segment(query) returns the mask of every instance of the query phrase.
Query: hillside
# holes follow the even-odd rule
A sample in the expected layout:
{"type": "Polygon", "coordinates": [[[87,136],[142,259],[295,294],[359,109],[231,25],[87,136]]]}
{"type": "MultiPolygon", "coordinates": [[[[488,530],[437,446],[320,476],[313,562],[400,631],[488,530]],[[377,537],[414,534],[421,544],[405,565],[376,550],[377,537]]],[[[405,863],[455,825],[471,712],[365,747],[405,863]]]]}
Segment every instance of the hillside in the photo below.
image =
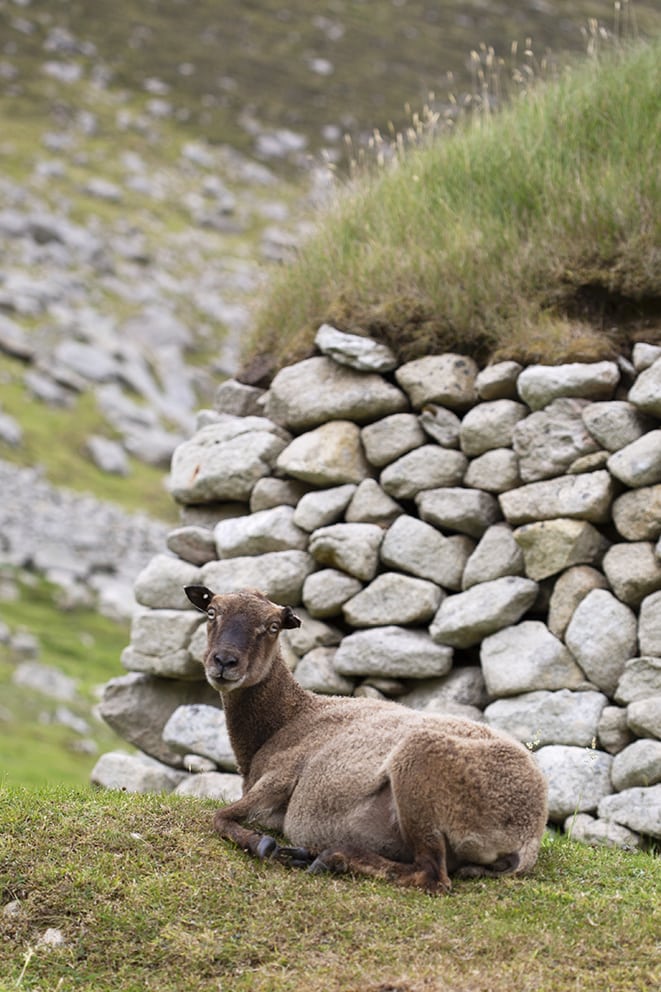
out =
{"type": "Polygon", "coordinates": [[[207,992],[211,988],[244,992],[508,992],[512,989],[540,992],[646,992],[658,986],[659,858],[604,849],[596,850],[549,835],[534,874],[527,879],[458,881],[451,897],[435,898],[367,880],[310,876],[274,865],[256,863],[210,834],[211,803],[153,796],[65,791],[34,793],[0,787],[0,989],[102,992],[207,992]]]}

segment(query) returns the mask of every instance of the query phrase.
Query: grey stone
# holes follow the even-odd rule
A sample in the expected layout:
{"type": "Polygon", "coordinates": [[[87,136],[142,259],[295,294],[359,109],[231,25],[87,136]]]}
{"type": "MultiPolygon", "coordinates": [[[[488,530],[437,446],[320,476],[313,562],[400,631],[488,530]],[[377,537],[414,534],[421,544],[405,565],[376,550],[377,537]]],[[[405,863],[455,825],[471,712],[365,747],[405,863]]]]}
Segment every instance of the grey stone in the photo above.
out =
{"type": "Polygon", "coordinates": [[[163,727],[162,736],[166,745],[182,756],[191,752],[211,759],[222,770],[236,771],[236,761],[231,745],[224,712],[217,707],[202,704],[180,705],[175,709],[163,727]]]}
{"type": "Polygon", "coordinates": [[[218,412],[243,417],[261,415],[265,391],[256,387],[250,386],[230,378],[219,385],[216,391],[214,401],[214,409],[218,412]]]}
{"type": "Polygon", "coordinates": [[[661,782],[661,740],[641,739],[633,742],[614,757],[611,773],[611,777],[614,788],[619,792],[636,787],[649,787],[661,782]]]}
{"type": "Polygon", "coordinates": [[[353,692],[355,684],[353,680],[343,676],[335,670],[334,661],[337,652],[337,648],[317,647],[308,652],[299,662],[294,672],[296,680],[307,690],[322,694],[351,696],[353,692]]]}
{"type": "Polygon", "coordinates": [[[400,703],[415,709],[445,712],[450,704],[470,707],[480,711],[485,707],[488,697],[482,672],[480,666],[458,666],[451,669],[446,675],[436,678],[424,679],[399,698],[400,703]]]}
{"type": "Polygon", "coordinates": [[[322,647],[335,646],[340,643],[343,635],[341,630],[335,625],[326,623],[318,618],[314,618],[301,608],[297,608],[297,614],[301,622],[301,627],[284,631],[281,635],[281,641],[286,638],[299,658],[315,648],[322,647]]]}
{"type": "Polygon", "coordinates": [[[307,359],[279,371],[272,382],[267,405],[268,414],[273,420],[297,431],[312,428],[331,420],[350,420],[359,423],[367,423],[391,414],[405,411],[408,405],[404,393],[375,373],[365,373],[341,366],[329,358],[322,356],[307,359]]]}
{"type": "Polygon", "coordinates": [[[580,520],[558,518],[544,520],[537,523],[529,523],[514,530],[513,535],[524,556],[525,574],[536,581],[540,581],[571,567],[580,564],[599,563],[607,546],[607,541],[599,531],[590,523],[580,520]]]}
{"type": "Polygon", "coordinates": [[[343,605],[343,614],[346,622],[355,627],[381,627],[388,625],[424,624],[432,618],[439,606],[442,594],[438,586],[426,580],[403,575],[393,572],[387,572],[378,576],[364,589],[343,605]]]}
{"type": "Polygon", "coordinates": [[[532,482],[565,474],[576,459],[596,451],[599,446],[585,426],[582,415],[588,405],[586,401],[573,399],[557,399],[542,411],[534,413],[517,424],[513,431],[512,446],[519,460],[520,478],[525,482],[532,482]]]}
{"type": "Polygon", "coordinates": [[[641,737],[650,737],[661,738],[661,693],[646,699],[642,699],[629,703],[626,712],[627,724],[634,733],[641,737]]]}
{"type": "Polygon", "coordinates": [[[158,428],[135,428],[125,433],[123,441],[126,450],[141,462],[163,469],[169,468],[173,454],[183,439],[180,435],[158,428]]]}
{"type": "Polygon", "coordinates": [[[654,541],[661,536],[661,484],[648,487],[640,488],[623,494],[615,499],[612,508],[612,517],[618,532],[626,539],[632,541],[654,541]]]}
{"type": "Polygon", "coordinates": [[[111,381],[117,378],[120,370],[117,360],[106,351],[92,345],[70,339],[66,339],[59,342],[55,349],[53,358],[56,365],[63,365],[71,369],[78,375],[89,381],[99,383],[111,381]]]}
{"type": "Polygon", "coordinates": [[[599,804],[598,813],[600,818],[618,823],[645,836],[661,838],[661,783],[648,788],[635,787],[616,794],[604,797],[599,804]]]}
{"type": "Polygon", "coordinates": [[[267,510],[259,511],[248,516],[219,522],[214,530],[214,537],[219,558],[224,559],[242,556],[259,555],[269,552],[306,549],[308,534],[294,524],[294,508],[290,506],[281,506],[267,510]]]}
{"type": "Polygon", "coordinates": [[[567,627],[576,608],[589,592],[597,588],[607,588],[608,583],[601,572],[588,565],[576,565],[570,567],[559,575],[554,585],[549,604],[547,622],[550,631],[559,638],[563,638],[567,627]]]}
{"type": "Polygon", "coordinates": [[[479,398],[483,400],[514,399],[518,396],[516,386],[519,375],[523,367],[516,361],[504,361],[487,366],[478,373],[475,384],[479,398]]]}
{"type": "Polygon", "coordinates": [[[615,701],[621,704],[626,705],[632,702],[647,698],[651,695],[661,694],[661,657],[649,656],[643,656],[632,658],[627,662],[621,675],[615,693],[615,701]]]}
{"type": "Polygon", "coordinates": [[[569,816],[581,812],[593,812],[599,808],[602,800],[611,793],[610,771],[613,760],[612,756],[598,750],[561,745],[550,745],[540,749],[535,755],[536,760],[548,783],[549,791],[548,795],[549,817],[551,821],[561,823],[569,816]]]}
{"type": "Polygon", "coordinates": [[[628,487],[633,488],[652,485],[661,481],[661,430],[655,430],[644,434],[639,438],[611,455],[608,461],[608,468],[611,473],[628,487]]]}
{"type": "Polygon", "coordinates": [[[486,723],[507,732],[522,742],[535,747],[556,744],[583,747],[593,746],[597,739],[597,732],[600,716],[608,700],[603,694],[594,691],[576,692],[562,689],[554,692],[538,690],[525,693],[512,698],[496,700],[487,707],[484,714],[486,723]]]}
{"type": "Polygon", "coordinates": [[[586,687],[585,676],[563,643],[552,635],[544,623],[536,620],[528,620],[513,626],[504,627],[483,640],[480,651],[480,657],[487,690],[492,698],[503,697],[540,690],[577,689],[586,687]]]}
{"type": "Polygon", "coordinates": [[[638,373],[650,367],[657,359],[661,358],[661,346],[640,342],[634,344],[632,357],[634,368],[638,373]]]}
{"type": "MultiPolygon", "coordinates": [[[[47,697],[63,702],[73,702],[77,696],[78,681],[64,674],[60,670],[33,660],[26,660],[19,663],[12,673],[11,680],[14,685],[23,687],[47,697]]],[[[15,637],[12,642],[17,643],[15,637]]]]}
{"type": "Polygon", "coordinates": [[[185,649],[166,651],[155,654],[140,652],[130,645],[122,651],[121,660],[123,667],[130,671],[144,673],[160,677],[188,681],[200,681],[204,676],[203,670],[198,661],[185,649]]]}
{"type": "Polygon", "coordinates": [[[517,386],[519,396],[532,410],[542,409],[555,399],[562,397],[577,397],[593,400],[602,400],[611,398],[619,382],[620,374],[616,363],[607,361],[592,363],[572,363],[555,366],[533,365],[523,370],[518,377],[517,386]]]}
{"type": "Polygon", "coordinates": [[[302,496],[296,507],[294,521],[296,525],[306,531],[310,532],[337,522],[341,518],[357,488],[356,484],[347,484],[331,488],[307,493],[302,496]]]}
{"type": "Polygon", "coordinates": [[[214,799],[226,803],[234,802],[241,798],[243,791],[242,779],[240,775],[236,774],[209,771],[187,776],[174,790],[177,795],[214,799]]]}
{"type": "Polygon", "coordinates": [[[596,589],[589,593],[577,607],[566,631],[565,641],[578,663],[589,679],[609,696],[613,696],[627,661],[635,654],[637,643],[637,625],[635,615],[631,609],[619,601],[607,590],[596,589]]]}
{"type": "Polygon", "coordinates": [[[320,486],[331,486],[347,483],[359,483],[371,473],[360,440],[360,428],[349,420],[332,420],[295,438],[278,456],[277,469],[298,479],[320,486]]]}
{"type": "Polygon", "coordinates": [[[657,418],[661,418],[661,358],[657,358],[652,365],[640,373],[628,394],[628,400],[641,411],[657,418]]]}
{"type": "Polygon", "coordinates": [[[412,516],[404,515],[397,518],[386,532],[380,551],[381,560],[391,568],[397,568],[423,579],[427,579],[447,589],[459,590],[465,566],[474,544],[467,536],[445,537],[434,527],[412,516]]]}
{"type": "Polygon", "coordinates": [[[266,476],[256,482],[250,496],[250,512],[256,512],[283,505],[295,506],[307,491],[307,487],[302,481],[275,478],[266,476]]]}
{"type": "Polygon", "coordinates": [[[571,839],[592,846],[604,846],[633,851],[642,848],[643,840],[639,835],[612,821],[601,820],[585,813],[568,816],[564,824],[564,830],[571,839]]]}
{"type": "Polygon", "coordinates": [[[8,445],[11,447],[17,447],[21,445],[23,438],[23,432],[21,427],[17,420],[10,415],[0,412],[0,442],[8,445]]]}
{"type": "Polygon", "coordinates": [[[378,565],[379,549],[385,532],[377,525],[358,523],[344,523],[321,528],[312,533],[309,544],[309,550],[314,559],[321,564],[336,568],[364,581],[369,581],[375,576],[378,565]]]}
{"type": "Polygon", "coordinates": [[[377,524],[382,527],[388,527],[403,511],[402,507],[385,492],[374,479],[365,479],[358,487],[347,508],[345,518],[347,522],[361,522],[377,524]]]}
{"type": "Polygon", "coordinates": [[[203,616],[196,611],[167,609],[152,609],[148,610],[138,610],[133,617],[131,625],[131,645],[135,650],[148,654],[164,654],[186,648],[193,633],[203,621],[203,616]]]}
{"type": "Polygon", "coordinates": [[[416,415],[409,413],[401,413],[392,415],[367,426],[362,429],[361,437],[368,461],[376,467],[382,467],[425,443],[425,435],[419,423],[416,415]]]}
{"type": "Polygon", "coordinates": [[[493,449],[511,447],[515,425],[527,416],[529,409],[523,404],[507,398],[481,403],[468,411],[461,422],[460,435],[461,450],[469,457],[475,457],[493,449]]]}
{"type": "Polygon", "coordinates": [[[426,404],[422,409],[418,418],[420,424],[426,434],[443,447],[448,448],[458,448],[461,422],[458,416],[450,410],[434,404],[426,404]]]}
{"type": "Polygon", "coordinates": [[[90,775],[91,784],[110,790],[117,790],[132,793],[170,793],[186,778],[186,773],[177,771],[146,755],[136,755],[115,751],[103,754],[96,763],[90,775]]]}
{"type": "Polygon", "coordinates": [[[211,562],[201,568],[199,582],[205,585],[216,593],[225,593],[234,592],[244,588],[257,588],[274,602],[285,605],[296,605],[301,602],[302,587],[306,578],[316,567],[314,560],[307,552],[296,550],[278,552],[271,552],[256,556],[239,557],[216,562],[211,562]]]}
{"type": "Polygon", "coordinates": [[[397,360],[390,348],[370,338],[340,331],[328,324],[323,324],[318,330],[314,341],[320,351],[342,365],[346,365],[363,372],[378,372],[382,373],[390,371],[397,365],[397,360]]]}
{"type": "Polygon", "coordinates": [[[518,465],[518,458],[514,452],[506,448],[498,448],[487,452],[471,461],[468,466],[463,481],[464,485],[471,488],[481,489],[487,492],[499,494],[514,488],[521,484],[518,465]]]}
{"type": "Polygon", "coordinates": [[[652,542],[631,542],[612,545],[604,555],[602,567],[613,591],[619,599],[631,606],[637,607],[647,595],[661,589],[661,563],[655,554],[652,542]]]}
{"type": "Polygon", "coordinates": [[[503,522],[492,526],[486,530],[477,546],[466,563],[462,579],[462,587],[464,591],[481,582],[490,581],[509,575],[522,576],[524,571],[524,555],[515,540],[510,527],[503,522]]]}
{"type": "Polygon", "coordinates": [[[570,464],[567,470],[567,475],[578,474],[583,474],[600,470],[606,468],[608,461],[608,452],[604,451],[598,451],[578,458],[570,464]]]}
{"type": "Polygon", "coordinates": [[[415,501],[422,519],[444,529],[460,532],[479,539],[487,528],[500,519],[501,515],[497,500],[490,494],[481,491],[452,487],[426,490],[416,496],[415,501]]]}
{"type": "Polygon", "coordinates": [[[335,669],[342,675],[355,677],[384,676],[391,678],[421,679],[445,675],[451,669],[453,652],[450,648],[435,644],[425,632],[406,630],[396,626],[389,625],[381,628],[374,628],[350,634],[344,638],[335,656],[335,669]]]}
{"type": "Polygon", "coordinates": [[[205,527],[190,525],[177,528],[168,534],[166,543],[169,550],[186,562],[198,566],[202,565],[216,558],[216,547],[212,530],[205,527]]]}
{"type": "Polygon", "coordinates": [[[639,648],[642,655],[649,655],[661,657],[661,591],[652,594],[644,598],[641,604],[639,616],[639,648]]]}
{"type": "Polygon", "coordinates": [[[645,417],[630,402],[613,400],[611,401],[589,404],[583,408],[582,415],[585,426],[596,441],[609,452],[616,452],[635,441],[650,428],[652,421],[645,417]]]}
{"type": "Polygon", "coordinates": [[[303,586],[302,595],[303,602],[310,615],[317,618],[331,617],[340,615],[344,603],[359,592],[363,584],[357,579],[341,571],[334,569],[323,569],[313,573],[307,577],[303,586]]]}
{"type": "Polygon", "coordinates": [[[287,441],[273,424],[263,418],[238,418],[229,416],[221,422],[204,427],[190,440],[180,445],[173,454],[169,488],[175,500],[182,503],[201,503],[219,500],[247,500],[257,479],[270,474],[281,451],[286,447],[287,441]]]}
{"type": "Polygon", "coordinates": [[[191,605],[183,590],[185,586],[199,584],[201,575],[199,568],[189,563],[180,560],[168,554],[156,554],[137,577],[134,586],[135,598],[141,605],[154,608],[179,610],[190,609],[191,605]]]}
{"type": "Polygon", "coordinates": [[[6,316],[0,314],[0,351],[10,356],[25,362],[33,361],[37,353],[36,349],[32,343],[30,337],[20,325],[6,316]]]}
{"type": "Polygon", "coordinates": [[[217,693],[205,682],[179,682],[138,673],[131,673],[110,680],[105,687],[98,711],[107,724],[123,739],[161,762],[176,767],[182,767],[182,756],[166,745],[162,738],[162,730],[177,706],[195,703],[204,703],[220,707],[220,700],[217,693]],[[150,719],[144,719],[147,712],[150,719]]]}
{"type": "Polygon", "coordinates": [[[602,712],[598,727],[598,741],[602,748],[612,754],[620,752],[634,739],[627,722],[627,710],[618,706],[605,706],[602,712]]]}
{"type": "Polygon", "coordinates": [[[430,403],[443,405],[455,410],[465,410],[474,405],[477,400],[475,381],[478,371],[477,365],[469,356],[447,353],[413,360],[401,366],[394,374],[399,385],[405,390],[414,408],[419,409],[430,403]]]}
{"type": "Polygon", "coordinates": [[[500,495],[499,500],[503,514],[508,522],[515,525],[541,521],[560,517],[590,521],[595,524],[607,522],[614,491],[612,479],[608,472],[603,470],[587,474],[573,475],[531,483],[500,495]]]}
{"type": "Polygon", "coordinates": [[[465,592],[447,597],[442,603],[430,627],[430,634],[436,643],[462,648],[470,647],[496,631],[516,623],[537,598],[538,584],[524,578],[508,576],[474,586],[465,592]]]}
{"type": "Polygon", "coordinates": [[[424,445],[409,452],[383,469],[380,478],[381,485],[388,494],[397,499],[412,499],[422,490],[429,490],[442,487],[460,485],[468,463],[466,457],[461,452],[442,448],[437,445],[424,445]]]}

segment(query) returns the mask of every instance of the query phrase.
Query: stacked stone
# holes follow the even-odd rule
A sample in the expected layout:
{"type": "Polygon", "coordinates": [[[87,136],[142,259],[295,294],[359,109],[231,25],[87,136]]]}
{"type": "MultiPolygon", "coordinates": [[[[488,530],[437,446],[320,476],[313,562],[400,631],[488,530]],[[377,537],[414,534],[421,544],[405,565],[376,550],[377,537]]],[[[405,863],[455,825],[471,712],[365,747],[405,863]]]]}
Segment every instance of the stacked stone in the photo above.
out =
{"type": "Polygon", "coordinates": [[[201,681],[205,626],[182,592],[186,584],[204,584],[220,594],[251,585],[301,612],[303,627],[282,635],[286,659],[301,684],[315,692],[388,697],[418,709],[469,716],[501,728],[533,748],[550,785],[550,819],[586,841],[640,846],[646,837],[661,837],[661,347],[637,344],[632,359],[550,367],[503,362],[479,370],[471,358],[454,354],[424,357],[399,366],[386,346],[324,325],[316,337],[320,354],[280,371],[267,392],[230,381],[219,387],[215,411],[202,411],[196,435],[177,449],[172,462],[170,490],[182,509],[182,524],[168,536],[168,553],[158,554],[138,577],[134,595],[143,608],[134,620],[131,642],[122,659],[130,673],[109,683],[100,709],[108,722],[150,758],[105,755],[92,776],[101,785],[152,789],[160,769],[159,788],[229,797],[237,793],[237,777],[218,697],[201,681]],[[129,779],[138,762],[148,781],[129,779]]]}

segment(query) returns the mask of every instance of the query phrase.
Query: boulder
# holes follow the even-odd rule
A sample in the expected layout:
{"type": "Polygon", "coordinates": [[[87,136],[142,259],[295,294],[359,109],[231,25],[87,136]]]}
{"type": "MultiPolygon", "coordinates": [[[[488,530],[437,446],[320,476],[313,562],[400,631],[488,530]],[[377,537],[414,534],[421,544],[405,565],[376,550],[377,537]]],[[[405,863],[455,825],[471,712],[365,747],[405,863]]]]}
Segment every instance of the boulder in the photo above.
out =
{"type": "Polygon", "coordinates": [[[555,582],[549,603],[547,622],[549,629],[556,637],[563,638],[572,616],[580,602],[594,589],[601,588],[607,588],[608,584],[602,573],[595,568],[585,565],[576,565],[568,568],[560,574],[555,582]]]}
{"type": "Polygon", "coordinates": [[[146,755],[138,754],[128,754],[117,750],[101,755],[91,772],[90,778],[91,784],[102,788],[132,793],[168,793],[174,791],[179,784],[188,777],[184,771],[178,771],[146,755]]]}
{"type": "Polygon", "coordinates": [[[236,771],[236,760],[231,745],[223,710],[217,707],[203,704],[193,704],[178,706],[171,715],[163,728],[162,735],[164,743],[174,751],[183,756],[192,753],[209,758],[222,770],[236,771]]]}
{"type": "Polygon", "coordinates": [[[610,794],[612,789],[610,775],[613,757],[599,750],[555,744],[541,748],[534,756],[548,783],[549,820],[560,824],[570,815],[583,812],[601,811],[600,802],[610,794]]]}
{"type": "Polygon", "coordinates": [[[608,469],[613,475],[630,488],[638,488],[642,486],[650,486],[661,481],[661,430],[655,430],[644,434],[636,440],[612,454],[608,460],[608,469]]]}
{"type": "Polygon", "coordinates": [[[518,396],[516,386],[519,375],[523,367],[516,361],[504,361],[487,366],[478,373],[475,381],[475,385],[479,398],[486,401],[501,399],[514,399],[518,396]]]}
{"type": "Polygon", "coordinates": [[[374,479],[365,479],[357,488],[346,510],[345,518],[346,522],[362,522],[376,524],[382,527],[387,527],[400,515],[404,512],[401,506],[386,493],[374,479]]]}
{"type": "Polygon", "coordinates": [[[418,417],[419,422],[426,435],[430,436],[435,442],[445,448],[459,448],[459,441],[461,422],[460,418],[452,411],[444,407],[428,403],[422,409],[418,417]]]}
{"type": "Polygon", "coordinates": [[[239,382],[235,379],[230,378],[221,383],[217,388],[214,399],[214,411],[240,417],[259,416],[262,412],[263,400],[266,392],[262,389],[239,382]]]}
{"type": "Polygon", "coordinates": [[[499,495],[499,502],[505,519],[511,524],[517,525],[564,517],[572,519],[587,520],[593,523],[603,523],[608,520],[614,489],[610,474],[603,470],[585,474],[564,476],[554,479],[532,483],[499,495]]]}
{"type": "Polygon", "coordinates": [[[237,774],[210,771],[191,775],[184,778],[174,791],[178,795],[217,800],[224,803],[236,802],[243,795],[243,784],[241,776],[237,774]]]}
{"type": "Polygon", "coordinates": [[[353,680],[338,673],[334,666],[334,660],[338,649],[327,647],[316,647],[303,656],[296,667],[294,673],[296,679],[302,687],[310,691],[322,694],[349,696],[353,694],[355,684],[353,680]]]}
{"type": "Polygon", "coordinates": [[[437,445],[424,445],[407,453],[383,469],[380,478],[381,485],[388,494],[396,499],[412,499],[422,490],[429,490],[441,487],[459,485],[463,478],[468,463],[466,457],[461,452],[442,448],[437,445]]]}
{"type": "Polygon", "coordinates": [[[268,476],[257,480],[250,495],[250,512],[257,512],[283,505],[296,506],[307,491],[307,486],[302,482],[297,480],[281,479],[268,476]]]}
{"type": "Polygon", "coordinates": [[[508,576],[474,586],[465,592],[447,597],[442,603],[430,627],[430,633],[435,643],[461,648],[465,648],[477,644],[491,634],[517,622],[536,599],[538,588],[536,583],[524,578],[508,576]]]}
{"type": "Polygon", "coordinates": [[[544,623],[534,620],[526,620],[515,626],[508,626],[488,636],[483,640],[480,651],[481,664],[488,692],[492,698],[503,697],[540,690],[578,689],[586,686],[585,676],[563,643],[552,635],[544,623]]]}
{"type": "Polygon", "coordinates": [[[661,740],[661,691],[659,693],[646,699],[642,699],[629,703],[626,712],[627,726],[639,737],[653,737],[661,740]]]}
{"type": "Polygon", "coordinates": [[[637,643],[637,626],[635,614],[629,607],[619,601],[607,590],[596,589],[589,593],[577,607],[566,631],[565,641],[578,663],[589,679],[609,696],[613,696],[627,661],[635,655],[637,643]]]}
{"type": "Polygon", "coordinates": [[[608,542],[593,525],[585,521],[562,518],[557,518],[534,523],[529,523],[514,530],[513,537],[523,554],[525,575],[536,581],[540,581],[579,564],[597,563],[601,560],[608,542]]]}
{"type": "Polygon", "coordinates": [[[628,401],[643,413],[661,419],[661,358],[657,358],[651,366],[640,373],[628,394],[628,401]]]}
{"type": "Polygon", "coordinates": [[[625,850],[633,851],[642,848],[643,840],[639,835],[612,821],[602,820],[585,813],[571,815],[565,820],[564,827],[565,833],[573,840],[593,846],[619,847],[625,850]]]}
{"type": "Polygon", "coordinates": [[[594,400],[603,400],[611,398],[619,382],[620,375],[616,362],[602,361],[594,363],[572,363],[555,366],[534,365],[522,370],[517,381],[517,388],[520,398],[533,410],[542,409],[557,398],[572,397],[594,400]]]}
{"type": "Polygon", "coordinates": [[[225,593],[234,592],[247,587],[258,589],[273,601],[281,604],[296,605],[301,602],[303,584],[305,580],[316,568],[315,562],[311,555],[304,551],[290,550],[291,551],[271,552],[256,556],[240,557],[209,563],[201,568],[199,583],[207,586],[215,593],[225,593]]]}
{"type": "Polygon", "coordinates": [[[343,604],[361,590],[362,584],[359,580],[341,571],[334,569],[323,569],[309,575],[304,582],[302,593],[302,600],[310,615],[317,618],[335,617],[341,614],[343,604]]]}
{"type": "Polygon", "coordinates": [[[360,439],[360,428],[348,420],[333,420],[298,436],[282,451],[277,460],[277,470],[317,486],[333,486],[345,483],[358,483],[369,475],[370,469],[365,457],[360,439]]]}
{"type": "Polygon", "coordinates": [[[515,426],[528,415],[528,409],[524,404],[507,399],[500,399],[489,402],[480,403],[467,412],[461,423],[460,432],[460,447],[466,456],[473,458],[493,449],[511,447],[515,426]]]}
{"type": "Polygon", "coordinates": [[[336,671],[342,675],[353,677],[385,676],[389,678],[422,679],[445,675],[451,669],[453,652],[450,647],[436,645],[426,633],[389,625],[384,627],[355,632],[344,638],[335,655],[334,663],[336,671]]]}
{"type": "Polygon", "coordinates": [[[470,461],[463,479],[463,484],[470,488],[480,489],[492,493],[502,493],[521,485],[518,459],[515,453],[507,448],[498,448],[486,452],[482,455],[470,461]]]}
{"type": "Polygon", "coordinates": [[[655,553],[652,542],[630,542],[611,545],[604,556],[602,566],[612,590],[619,599],[633,607],[638,607],[647,596],[661,589],[661,562],[655,553]]]}
{"type": "Polygon", "coordinates": [[[401,366],[395,373],[396,380],[408,396],[413,407],[418,410],[428,404],[440,404],[454,410],[467,410],[476,403],[477,399],[475,384],[478,368],[473,359],[463,355],[447,353],[413,360],[401,366]]]}
{"type": "Polygon", "coordinates": [[[213,531],[218,557],[222,559],[291,550],[305,550],[307,546],[308,534],[294,523],[294,508],[290,506],[280,506],[270,509],[256,512],[244,517],[219,522],[213,531]]]}
{"type": "Polygon", "coordinates": [[[345,603],[342,608],[345,621],[353,627],[382,627],[388,625],[424,624],[431,620],[439,606],[442,596],[441,591],[437,585],[429,581],[393,572],[386,572],[378,576],[365,588],[345,603]]]}
{"type": "Polygon", "coordinates": [[[156,609],[182,610],[191,609],[191,605],[183,590],[185,585],[200,584],[201,570],[197,567],[167,554],[156,554],[137,576],[134,587],[134,594],[138,604],[156,609]]]}
{"type": "Polygon", "coordinates": [[[612,783],[616,791],[621,792],[628,789],[640,786],[645,787],[654,786],[661,781],[661,740],[641,739],[632,742],[614,757],[611,773],[612,783]]]}
{"type": "Polygon", "coordinates": [[[375,467],[382,467],[394,461],[403,455],[425,443],[425,435],[419,423],[417,416],[411,413],[400,413],[391,415],[364,427],[361,433],[361,437],[367,459],[375,467]]]}
{"type": "Polygon", "coordinates": [[[177,528],[169,532],[166,542],[169,550],[187,563],[199,566],[216,559],[216,548],[213,531],[205,527],[194,525],[189,525],[177,528]]]}
{"type": "Polygon", "coordinates": [[[405,395],[397,388],[384,380],[380,374],[360,372],[338,364],[330,358],[324,356],[310,358],[280,370],[272,382],[267,404],[268,415],[275,421],[296,431],[307,430],[332,420],[347,420],[362,424],[368,423],[391,414],[405,411],[408,405],[405,395]]]}
{"type": "Polygon", "coordinates": [[[418,493],[415,500],[419,513],[423,520],[431,523],[438,527],[466,534],[471,537],[479,539],[486,529],[501,518],[498,501],[491,495],[482,491],[451,487],[432,489],[418,493]]]}
{"type": "Polygon", "coordinates": [[[474,546],[470,538],[463,536],[444,537],[437,529],[415,517],[402,515],[395,520],[385,534],[380,552],[381,560],[389,567],[396,568],[420,578],[427,579],[446,589],[459,590],[466,562],[474,546]]]}
{"type": "Polygon", "coordinates": [[[385,345],[368,337],[343,332],[328,324],[323,324],[318,330],[315,339],[315,344],[320,351],[341,365],[345,365],[363,372],[371,372],[384,373],[393,370],[397,364],[397,360],[392,350],[385,345]]]}
{"type": "Polygon", "coordinates": [[[376,525],[361,523],[344,523],[321,528],[312,533],[309,543],[309,551],[317,562],[345,572],[363,581],[369,581],[375,576],[378,565],[379,548],[383,539],[383,530],[376,525]]]}
{"type": "Polygon", "coordinates": [[[625,539],[631,541],[656,541],[661,535],[661,484],[626,492],[615,499],[612,508],[612,517],[618,532],[625,539]]]}
{"type": "Polygon", "coordinates": [[[583,408],[582,415],[585,426],[597,443],[610,452],[616,452],[635,441],[650,428],[651,421],[640,413],[634,405],[628,402],[615,400],[611,401],[591,403],[583,408]]]}
{"type": "Polygon", "coordinates": [[[415,686],[399,697],[399,702],[414,709],[446,712],[450,705],[464,706],[481,711],[488,701],[488,697],[481,667],[464,665],[452,668],[447,675],[434,678],[420,680],[415,686]]]}
{"type": "Polygon", "coordinates": [[[506,523],[498,523],[487,529],[467,561],[463,574],[461,587],[464,591],[479,583],[494,580],[509,575],[521,576],[524,572],[524,556],[513,535],[511,528],[506,523]]]}
{"type": "Polygon", "coordinates": [[[599,817],[608,821],[614,821],[632,830],[645,836],[661,839],[661,783],[650,787],[634,787],[612,795],[605,796],[600,802],[598,808],[599,817]]]}
{"type": "Polygon", "coordinates": [[[589,404],[581,400],[557,399],[546,408],[533,414],[517,423],[513,431],[512,447],[519,460],[519,470],[522,481],[529,483],[566,474],[576,459],[597,451],[598,445],[585,426],[582,415],[589,404]]]}
{"type": "Polygon", "coordinates": [[[597,739],[597,730],[601,714],[608,701],[606,696],[595,691],[573,692],[567,689],[556,691],[535,690],[511,698],[499,699],[487,706],[484,716],[487,723],[510,734],[523,743],[537,747],[553,744],[564,744],[569,746],[588,747],[593,746],[597,739]]]}
{"type": "Polygon", "coordinates": [[[628,726],[627,719],[627,710],[619,706],[605,706],[600,718],[597,737],[602,749],[614,754],[620,752],[633,740],[633,736],[628,726]]]}
{"type": "Polygon", "coordinates": [[[305,493],[296,505],[293,521],[296,525],[306,531],[311,532],[334,523],[341,518],[357,488],[356,484],[347,484],[322,490],[305,493]]]}
{"type": "Polygon", "coordinates": [[[649,656],[632,658],[626,662],[615,692],[615,701],[624,705],[659,694],[661,690],[661,657],[649,656]]]}
{"type": "MultiPolygon", "coordinates": [[[[641,654],[661,657],[661,590],[646,596],[641,603],[639,617],[639,646],[641,654]]],[[[659,677],[660,693],[661,691],[661,672],[659,677]]]]}

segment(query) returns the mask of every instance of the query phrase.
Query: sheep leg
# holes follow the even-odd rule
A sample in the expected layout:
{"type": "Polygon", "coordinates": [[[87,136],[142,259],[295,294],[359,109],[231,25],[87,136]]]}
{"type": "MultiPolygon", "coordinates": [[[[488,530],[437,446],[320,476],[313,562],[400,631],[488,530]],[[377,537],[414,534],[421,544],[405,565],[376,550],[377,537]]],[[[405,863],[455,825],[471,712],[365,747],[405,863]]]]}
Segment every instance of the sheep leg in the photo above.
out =
{"type": "Polygon", "coordinates": [[[293,867],[307,868],[314,860],[315,855],[305,848],[280,846],[274,837],[269,834],[243,826],[242,820],[259,820],[259,810],[286,808],[289,793],[258,783],[244,795],[241,799],[218,810],[214,816],[213,823],[214,829],[224,838],[231,841],[248,853],[261,860],[272,860],[293,867]]]}
{"type": "Polygon", "coordinates": [[[443,841],[434,849],[430,848],[417,852],[412,862],[397,862],[365,849],[348,847],[342,848],[329,848],[321,852],[307,870],[314,875],[327,871],[339,873],[348,872],[379,878],[403,887],[418,888],[432,894],[443,894],[451,892],[451,883],[445,865],[445,850],[443,841]]]}

